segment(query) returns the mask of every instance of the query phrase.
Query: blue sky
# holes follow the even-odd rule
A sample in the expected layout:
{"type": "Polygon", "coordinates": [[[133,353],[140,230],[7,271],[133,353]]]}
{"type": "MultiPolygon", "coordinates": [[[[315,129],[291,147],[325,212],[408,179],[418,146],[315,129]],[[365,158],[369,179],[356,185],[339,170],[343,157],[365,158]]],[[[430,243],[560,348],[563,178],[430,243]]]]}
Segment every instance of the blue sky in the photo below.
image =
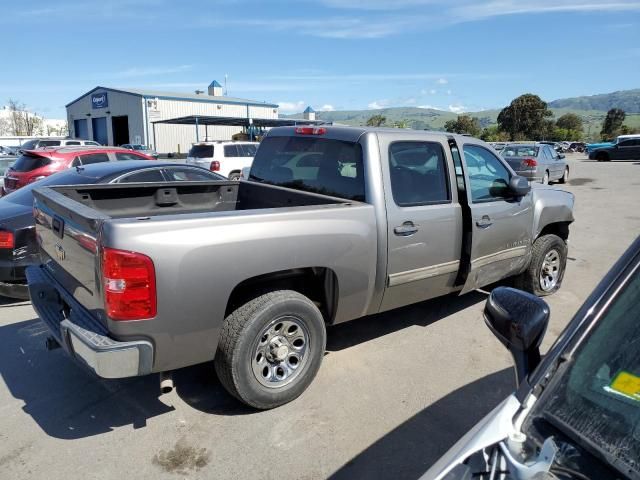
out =
{"type": "Polygon", "coordinates": [[[13,97],[48,118],[65,118],[64,105],[97,85],[190,92],[228,76],[229,95],[279,103],[283,113],[302,111],[307,104],[317,109],[357,109],[393,106],[427,106],[457,112],[502,107],[517,95],[531,91],[546,100],[640,87],[640,0],[256,0],[171,1],[165,0],[41,1],[2,1],[4,44],[0,84],[0,104],[13,97]]]}

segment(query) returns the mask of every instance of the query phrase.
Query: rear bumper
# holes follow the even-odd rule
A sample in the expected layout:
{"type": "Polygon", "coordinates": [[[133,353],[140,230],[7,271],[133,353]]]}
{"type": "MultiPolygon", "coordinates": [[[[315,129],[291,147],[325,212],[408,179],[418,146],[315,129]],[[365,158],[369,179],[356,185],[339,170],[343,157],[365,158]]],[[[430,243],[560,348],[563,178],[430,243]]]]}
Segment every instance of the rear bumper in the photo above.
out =
{"type": "Polygon", "coordinates": [[[525,178],[531,182],[531,181],[536,182],[542,181],[542,176],[538,175],[536,171],[529,170],[525,170],[519,171],[515,171],[516,174],[525,178]]]}
{"type": "Polygon", "coordinates": [[[150,341],[141,340],[122,342],[109,337],[106,328],[70,295],[57,285],[55,279],[40,266],[31,266],[26,271],[33,306],[41,320],[45,323],[58,342],[69,355],[103,378],[123,378],[149,374],[152,370],[154,350],[150,341]]]}

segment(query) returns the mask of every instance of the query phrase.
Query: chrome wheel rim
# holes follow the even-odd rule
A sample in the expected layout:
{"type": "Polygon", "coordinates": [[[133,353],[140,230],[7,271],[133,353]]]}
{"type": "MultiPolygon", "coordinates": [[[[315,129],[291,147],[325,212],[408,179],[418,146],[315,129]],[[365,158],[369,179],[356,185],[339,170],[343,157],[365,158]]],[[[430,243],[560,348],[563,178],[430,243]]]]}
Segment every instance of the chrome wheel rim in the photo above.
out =
{"type": "Polygon", "coordinates": [[[560,255],[557,250],[553,249],[545,254],[540,273],[540,286],[544,292],[550,291],[557,285],[560,272],[560,255]]]}
{"type": "Polygon", "coordinates": [[[305,368],[310,355],[309,332],[303,321],[293,316],[283,316],[272,321],[261,333],[257,338],[252,349],[253,355],[251,362],[252,370],[257,381],[264,386],[270,388],[280,388],[294,381],[305,368]]]}
{"type": "Polygon", "coordinates": [[[543,179],[542,183],[546,185],[547,183],[548,185],[549,178],[549,174],[547,173],[545,173],[543,177],[543,179]]]}
{"type": "Polygon", "coordinates": [[[569,174],[569,170],[567,169],[566,168],[563,176],[563,178],[565,182],[568,181],[569,174]]]}

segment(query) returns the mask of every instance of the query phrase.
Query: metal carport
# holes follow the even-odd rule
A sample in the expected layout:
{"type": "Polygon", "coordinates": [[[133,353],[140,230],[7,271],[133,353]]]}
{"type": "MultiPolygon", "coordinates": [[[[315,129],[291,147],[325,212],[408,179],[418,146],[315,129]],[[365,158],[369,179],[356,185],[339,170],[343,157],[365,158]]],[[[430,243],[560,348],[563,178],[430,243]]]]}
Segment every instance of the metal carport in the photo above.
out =
{"type": "Polygon", "coordinates": [[[252,140],[254,137],[254,129],[259,128],[268,128],[282,126],[309,125],[317,125],[331,123],[320,120],[295,119],[291,118],[275,119],[269,119],[213,116],[196,116],[194,115],[156,121],[152,122],[153,126],[153,132],[154,146],[156,143],[156,124],[194,125],[196,132],[196,142],[199,142],[199,125],[205,125],[205,137],[209,137],[206,127],[210,125],[229,126],[237,126],[246,128],[252,140]]]}

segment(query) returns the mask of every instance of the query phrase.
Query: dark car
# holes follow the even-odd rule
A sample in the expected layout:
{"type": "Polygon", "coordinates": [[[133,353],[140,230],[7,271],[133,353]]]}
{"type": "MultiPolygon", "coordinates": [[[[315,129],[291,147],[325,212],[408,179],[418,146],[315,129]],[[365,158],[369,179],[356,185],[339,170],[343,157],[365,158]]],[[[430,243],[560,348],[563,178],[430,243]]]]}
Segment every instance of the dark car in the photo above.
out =
{"type": "Polygon", "coordinates": [[[57,173],[14,192],[0,199],[0,294],[8,297],[29,299],[24,270],[26,266],[39,263],[38,249],[36,244],[34,220],[32,214],[33,198],[32,193],[35,188],[54,185],[91,184],[100,183],[131,183],[148,182],[225,180],[224,178],[203,168],[172,163],[151,163],[145,160],[130,160],[132,161],[107,162],[77,167],[57,173]]]}
{"type": "Polygon", "coordinates": [[[623,160],[640,160],[640,135],[636,138],[628,138],[612,145],[594,149],[589,152],[589,159],[600,161],[623,160]]]}
{"type": "Polygon", "coordinates": [[[640,479],[640,321],[640,237],[624,254],[585,302],[544,358],[540,356],[539,347],[548,324],[550,309],[543,300],[512,288],[501,287],[493,290],[485,306],[485,321],[500,342],[509,349],[515,361],[518,389],[474,427],[422,476],[422,480],[442,480],[484,478],[533,480],[552,479],[640,479]]]}

